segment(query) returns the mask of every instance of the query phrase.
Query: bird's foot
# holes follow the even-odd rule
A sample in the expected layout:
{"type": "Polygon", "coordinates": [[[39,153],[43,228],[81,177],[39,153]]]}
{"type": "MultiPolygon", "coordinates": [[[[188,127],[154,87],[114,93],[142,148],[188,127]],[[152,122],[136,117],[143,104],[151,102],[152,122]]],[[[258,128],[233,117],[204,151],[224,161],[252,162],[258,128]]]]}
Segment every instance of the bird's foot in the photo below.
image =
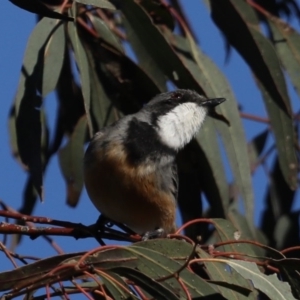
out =
{"type": "Polygon", "coordinates": [[[152,239],[162,237],[164,234],[164,230],[163,228],[159,228],[153,231],[149,231],[145,233],[142,237],[142,240],[145,241],[149,239],[152,239]]]}

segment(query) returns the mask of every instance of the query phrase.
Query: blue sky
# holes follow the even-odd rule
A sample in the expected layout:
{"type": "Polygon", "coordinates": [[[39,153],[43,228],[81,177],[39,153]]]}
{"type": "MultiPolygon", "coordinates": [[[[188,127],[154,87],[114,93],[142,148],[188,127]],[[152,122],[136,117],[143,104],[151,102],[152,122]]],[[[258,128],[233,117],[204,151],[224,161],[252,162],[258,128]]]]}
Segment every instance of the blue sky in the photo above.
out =
{"type": "MultiPolygon", "coordinates": [[[[23,189],[26,179],[26,174],[12,157],[9,146],[9,139],[7,126],[9,109],[16,91],[23,56],[27,40],[35,24],[35,15],[20,9],[13,5],[8,1],[2,1],[0,13],[1,42],[0,55],[1,99],[0,122],[0,139],[1,143],[0,152],[1,165],[0,170],[0,198],[13,208],[17,209],[21,206],[23,189]]],[[[191,18],[193,27],[197,35],[201,47],[223,71],[229,80],[237,99],[242,106],[244,112],[265,117],[266,113],[261,96],[256,87],[249,69],[236,52],[232,50],[229,61],[225,62],[224,40],[221,34],[211,21],[207,7],[200,1],[184,1],[187,13],[191,18]]],[[[47,217],[86,224],[92,223],[98,218],[98,213],[87,197],[84,191],[79,204],[75,209],[68,207],[65,203],[65,185],[58,166],[57,157],[52,159],[45,175],[45,203],[38,203],[33,214],[47,217]]],[[[53,255],[56,253],[41,237],[32,242],[29,238],[25,238],[17,252],[21,254],[30,254],[44,257],[53,255]]],[[[255,221],[258,222],[263,205],[262,201],[265,195],[266,179],[261,168],[256,171],[253,181],[256,202],[255,207],[255,221]]],[[[90,239],[76,241],[71,238],[54,238],[65,252],[87,250],[97,246],[96,242],[90,239]]],[[[47,117],[52,129],[55,119],[56,99],[52,93],[44,102],[47,112],[47,117]]],[[[266,126],[250,121],[244,121],[246,136],[248,141],[266,126]]],[[[299,100],[289,84],[289,92],[292,97],[294,109],[299,110],[299,100]]],[[[12,268],[5,257],[0,253],[1,271],[12,268]]],[[[298,24],[293,22],[294,26],[299,30],[298,24]]],[[[294,207],[299,208],[299,200],[294,207]]]]}

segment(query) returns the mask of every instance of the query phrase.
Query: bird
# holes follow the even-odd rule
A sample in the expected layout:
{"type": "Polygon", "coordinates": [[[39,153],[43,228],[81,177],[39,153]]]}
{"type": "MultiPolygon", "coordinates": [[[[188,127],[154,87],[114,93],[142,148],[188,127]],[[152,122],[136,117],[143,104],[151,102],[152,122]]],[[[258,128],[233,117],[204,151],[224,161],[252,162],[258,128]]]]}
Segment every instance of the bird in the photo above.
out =
{"type": "Polygon", "coordinates": [[[176,232],[176,215],[178,188],[177,168],[175,159],[178,152],[195,136],[202,126],[207,115],[214,111],[214,107],[225,101],[225,98],[207,98],[194,91],[186,89],[178,89],[178,90],[162,93],[156,96],[146,104],[137,113],[125,116],[113,124],[102,129],[94,135],[87,148],[84,158],[84,182],[89,197],[101,214],[113,222],[122,223],[138,234],[142,235],[160,230],[163,236],[176,232]]]}

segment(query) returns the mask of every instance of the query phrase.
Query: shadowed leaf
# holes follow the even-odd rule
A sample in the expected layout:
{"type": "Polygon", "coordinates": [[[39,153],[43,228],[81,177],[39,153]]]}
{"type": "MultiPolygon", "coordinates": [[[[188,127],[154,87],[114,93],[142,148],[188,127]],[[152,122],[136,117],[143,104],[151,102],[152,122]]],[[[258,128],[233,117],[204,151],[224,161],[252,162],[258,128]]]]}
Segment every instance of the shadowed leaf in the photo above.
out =
{"type": "Polygon", "coordinates": [[[106,0],[75,0],[76,2],[81,3],[87,5],[91,5],[105,9],[113,10],[117,9],[115,7],[110,1],[106,0]]]}
{"type": "MultiPolygon", "coordinates": [[[[205,262],[204,260],[204,264],[210,277],[216,284],[217,288],[223,296],[227,299],[246,299],[251,300],[249,299],[256,300],[257,298],[257,292],[254,291],[252,286],[250,282],[244,278],[234,270],[232,270],[225,268],[223,263],[215,262],[205,262]],[[228,286],[221,285],[221,283],[228,284],[228,286]],[[240,287],[234,290],[233,286],[240,287]]],[[[203,259],[208,258],[213,258],[199,247],[197,250],[198,255],[203,259]]]]}
{"type": "Polygon", "coordinates": [[[300,34],[292,27],[288,24],[282,20],[272,15],[268,15],[268,20],[270,28],[272,32],[272,37],[275,48],[280,59],[284,67],[289,75],[294,86],[299,96],[300,94],[300,82],[299,78],[300,68],[300,34]]]}
{"type": "Polygon", "coordinates": [[[267,295],[270,299],[275,300],[296,300],[292,294],[290,285],[286,282],[283,282],[279,280],[276,274],[268,275],[261,273],[256,264],[245,261],[240,260],[240,261],[237,260],[233,261],[228,261],[227,263],[245,278],[251,280],[255,288],[267,295]]]}
{"type": "Polygon", "coordinates": [[[59,160],[61,169],[66,182],[67,188],[67,203],[71,206],[76,206],[78,202],[83,186],[83,167],[84,147],[84,143],[86,135],[87,123],[86,118],[84,115],[78,122],[66,146],[62,148],[59,152],[59,160]]]}
{"type": "MultiPolygon", "coordinates": [[[[91,99],[90,84],[89,67],[86,53],[78,34],[76,23],[68,23],[68,31],[74,52],[76,61],[80,74],[82,94],[83,94],[84,104],[90,137],[93,135],[91,118],[90,113],[90,105],[91,99]]],[[[72,6],[72,14],[76,16],[76,3],[74,2],[72,6]]]]}
{"type": "Polygon", "coordinates": [[[46,45],[45,52],[42,87],[41,93],[43,97],[46,97],[48,93],[52,92],[56,87],[60,74],[63,64],[64,57],[65,51],[65,31],[62,22],[56,29],[46,45]]]}
{"type": "Polygon", "coordinates": [[[293,190],[296,188],[296,171],[295,167],[297,163],[294,146],[294,133],[292,125],[290,102],[288,95],[284,78],[275,50],[267,39],[259,32],[259,23],[253,10],[246,2],[235,0],[221,1],[210,0],[213,20],[224,34],[232,46],[234,46],[250,67],[258,81],[263,93],[265,103],[275,135],[276,145],[278,149],[280,165],[283,171],[284,177],[293,190]]]}
{"type": "Polygon", "coordinates": [[[30,12],[35,13],[42,16],[55,19],[61,19],[67,21],[72,21],[75,20],[71,17],[64,15],[63,15],[48,8],[42,1],[36,0],[25,1],[23,0],[9,0],[10,2],[19,7],[30,12]]]}

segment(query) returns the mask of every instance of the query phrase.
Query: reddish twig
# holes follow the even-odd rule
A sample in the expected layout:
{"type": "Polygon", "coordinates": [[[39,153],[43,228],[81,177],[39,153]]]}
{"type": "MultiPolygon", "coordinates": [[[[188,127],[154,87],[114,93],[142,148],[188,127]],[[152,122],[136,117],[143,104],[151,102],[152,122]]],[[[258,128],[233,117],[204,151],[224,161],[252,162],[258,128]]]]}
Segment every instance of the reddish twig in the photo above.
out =
{"type": "Polygon", "coordinates": [[[85,290],[86,289],[84,289],[73,280],[70,281],[77,287],[77,288],[81,293],[87,297],[87,299],[92,300],[94,300],[94,298],[89,295],[85,290]]]}
{"type": "Polygon", "coordinates": [[[145,296],[141,289],[136,285],[132,284],[134,285],[132,285],[135,291],[141,299],[142,300],[149,300],[149,298],[145,296]]]}
{"type": "Polygon", "coordinates": [[[293,246],[295,247],[290,247],[280,251],[283,255],[290,252],[295,251],[299,251],[300,250],[300,246],[293,246]]]}
{"type": "Polygon", "coordinates": [[[183,235],[177,234],[170,234],[169,233],[168,238],[173,239],[171,238],[175,238],[180,240],[184,240],[192,245],[194,245],[194,241],[188,237],[183,235]]]}
{"type": "Polygon", "coordinates": [[[191,296],[186,286],[183,282],[179,276],[178,278],[176,278],[182,288],[186,295],[186,299],[188,300],[192,300],[191,296]]]}
{"type": "Polygon", "coordinates": [[[5,246],[5,245],[0,242],[0,248],[5,254],[12,263],[15,268],[18,268],[18,266],[10,253],[11,252],[7,250],[5,246]]]}
{"type": "MultiPolygon", "coordinates": [[[[141,240],[140,236],[131,234],[129,235],[123,232],[115,230],[111,228],[104,227],[102,230],[98,230],[96,226],[86,226],[80,223],[74,223],[66,221],[57,220],[49,218],[36,216],[32,216],[26,215],[11,211],[0,210],[0,216],[19,220],[23,221],[27,223],[31,221],[31,222],[41,224],[45,224],[57,226],[62,226],[60,227],[34,227],[33,225],[25,226],[14,224],[6,223],[4,222],[0,223],[0,233],[7,234],[18,234],[30,236],[32,238],[36,238],[40,236],[46,236],[50,235],[59,236],[69,236],[73,237],[77,239],[82,238],[94,237],[99,241],[98,237],[105,239],[111,239],[123,241],[129,241],[133,242],[141,240]]],[[[54,246],[55,250],[59,253],[63,252],[61,248],[49,238],[46,239],[54,246]]]]}
{"type": "Polygon", "coordinates": [[[254,115],[242,112],[240,112],[241,119],[242,118],[247,119],[253,121],[259,122],[261,123],[270,124],[270,120],[267,118],[261,117],[254,115]]]}

